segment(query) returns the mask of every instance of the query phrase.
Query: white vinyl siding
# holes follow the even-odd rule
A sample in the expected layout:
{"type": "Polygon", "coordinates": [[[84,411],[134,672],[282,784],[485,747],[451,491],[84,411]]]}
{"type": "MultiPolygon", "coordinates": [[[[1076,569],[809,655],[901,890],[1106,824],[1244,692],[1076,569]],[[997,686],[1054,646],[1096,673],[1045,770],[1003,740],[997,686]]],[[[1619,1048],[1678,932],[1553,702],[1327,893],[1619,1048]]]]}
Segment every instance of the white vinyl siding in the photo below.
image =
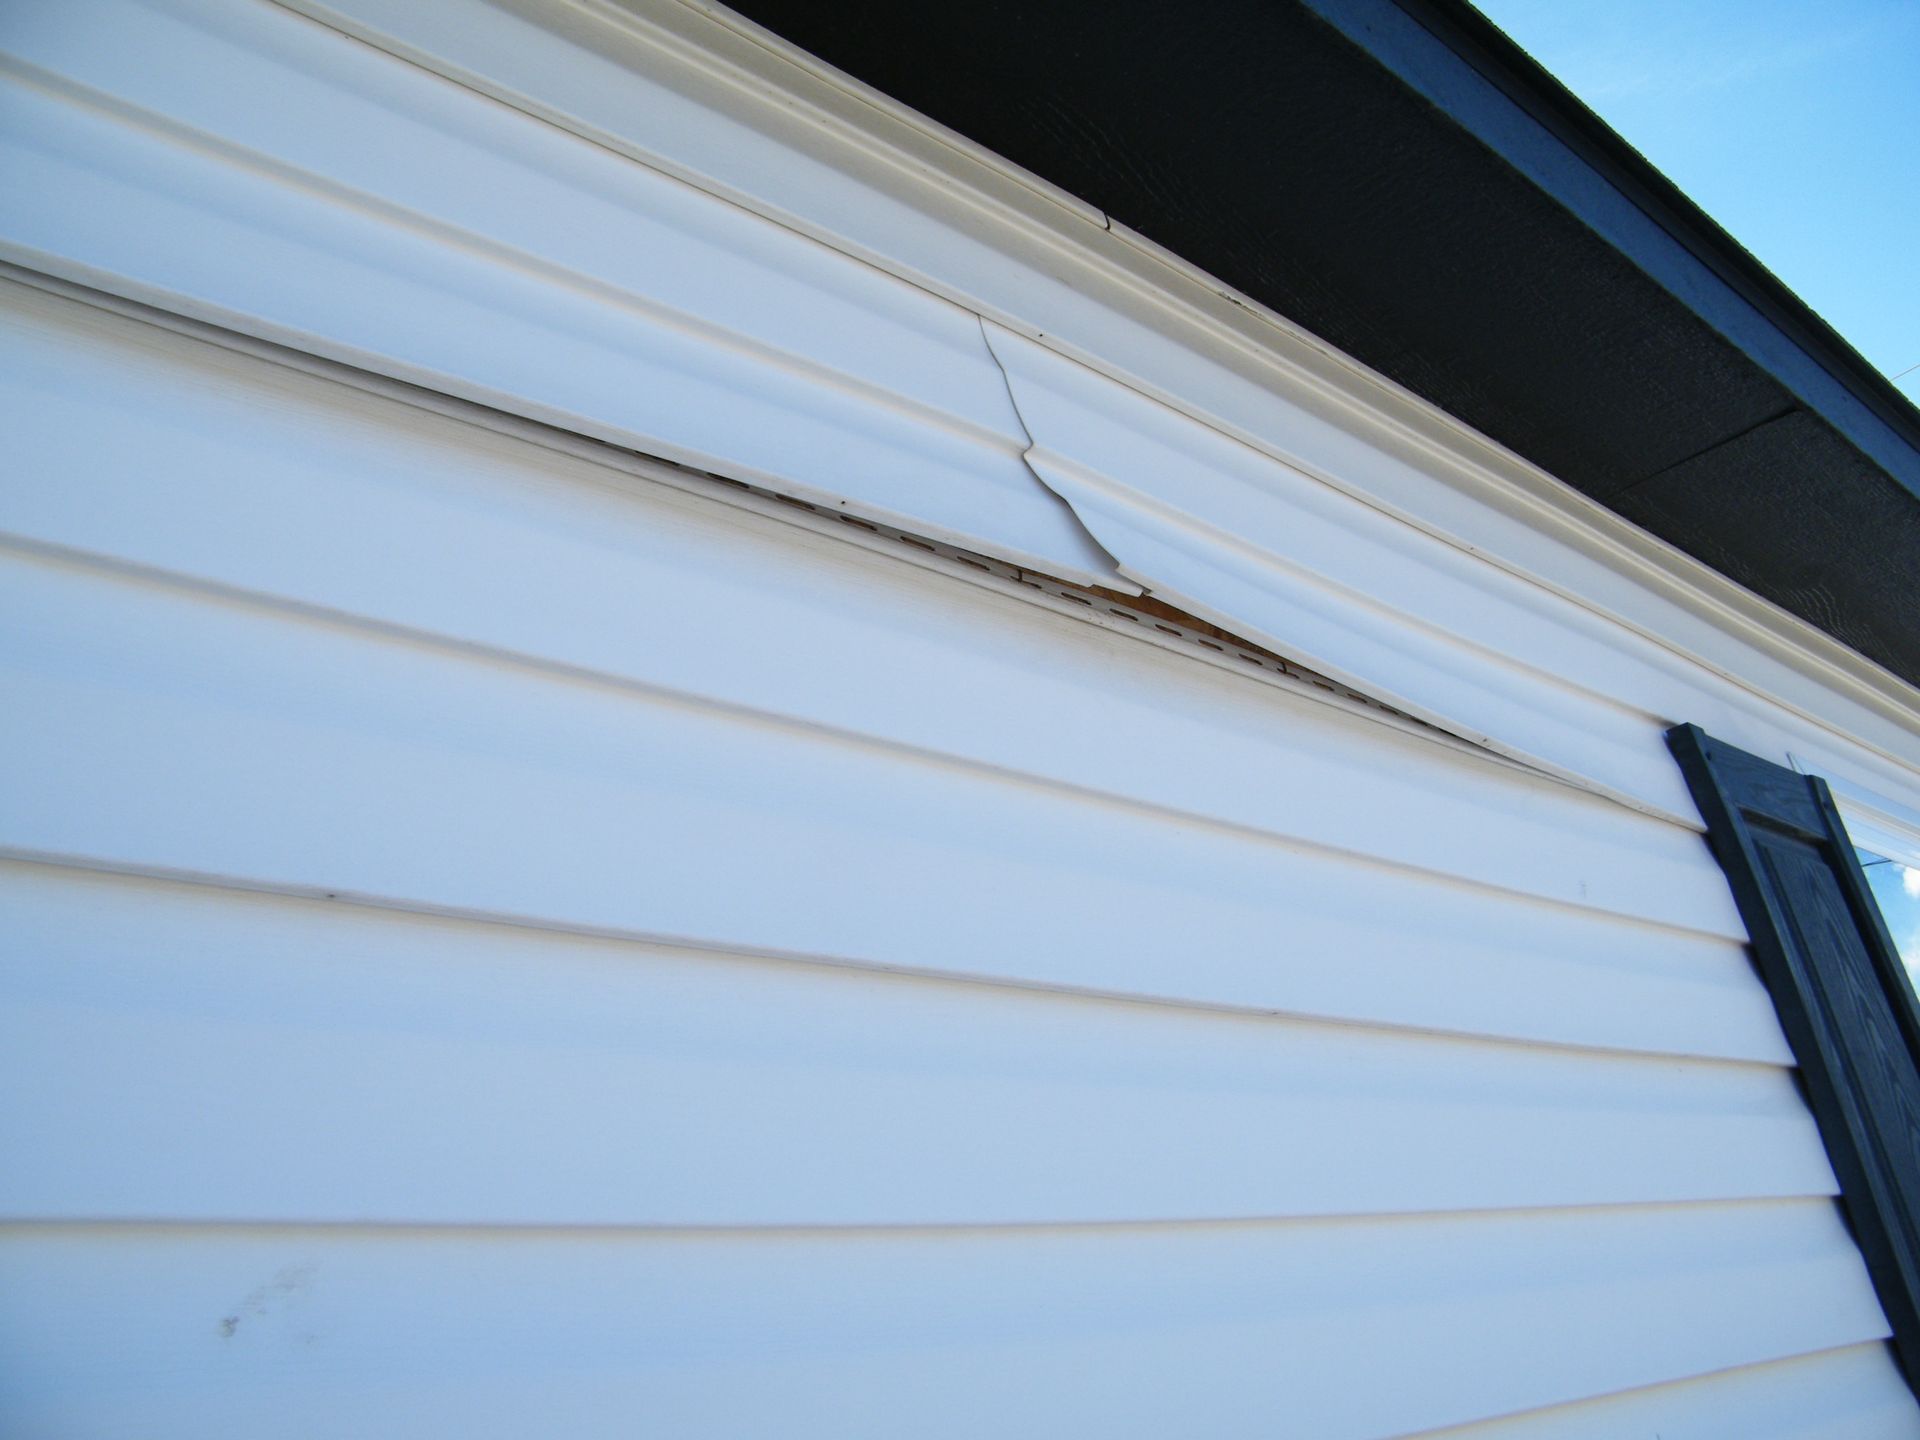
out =
{"type": "Polygon", "coordinates": [[[1271,316],[1223,301],[1217,284],[794,61],[713,9],[672,0],[437,0],[70,0],[0,14],[0,260],[648,455],[655,455],[1067,579],[1154,593],[1455,734],[1686,826],[1696,817],[1660,737],[1683,719],[1776,761],[1790,751],[1813,769],[1920,816],[1920,695],[1817,631],[1774,610],[1271,316]]]}
{"type": "Polygon", "coordinates": [[[659,173],[518,115],[261,0],[74,0],[0,11],[0,175],[19,202],[0,210],[0,255],[129,284],[144,298],[577,431],[902,523],[1068,577],[1125,586],[1067,509],[1020,462],[1025,440],[975,314],[659,173]]]}
{"type": "Polygon", "coordinates": [[[1720,874],[1697,834],[1304,687],[1117,632],[1018,584],[626,457],[487,418],[487,427],[20,285],[5,285],[0,365],[13,474],[0,489],[0,930],[0,1430],[26,1435],[423,1434],[1388,1436],[1512,1417],[1498,1434],[1565,1434],[1607,1405],[1701,1438],[1721,1396],[1755,1418],[1743,1435],[1810,1436],[1809,1405],[1915,1434],[1875,1302],[1720,874]]]}
{"type": "MultiPolygon", "coordinates": [[[[1851,1243],[1829,1205],[1437,1217],[1422,1222],[1332,1221],[896,1230],[614,1230],[345,1227],[41,1227],[13,1236],[0,1266],[8,1357],[36,1382],[10,1406],[9,1434],[194,1436],[222,1432],[369,1437],[432,1434],[753,1437],[1302,1435],[1327,1440],[1411,1434],[1434,1419],[1487,1414],[1844,1343],[1872,1330],[1861,1312],[1851,1243]]],[[[1893,1370],[1883,1352],[1853,1369],[1868,1398],[1886,1397],[1893,1370]]],[[[1912,1436],[1912,1397],[1888,1425],[1850,1435],[1912,1436]]],[[[1804,1433],[1791,1409],[1780,1431],[1762,1411],[1745,1437],[1804,1433]]],[[[1654,1432],[1678,1440],[1706,1433],[1695,1424],[1654,1432]]],[[[1804,1369],[1785,1386],[1789,1396],[1820,1379],[1804,1369]]]]}

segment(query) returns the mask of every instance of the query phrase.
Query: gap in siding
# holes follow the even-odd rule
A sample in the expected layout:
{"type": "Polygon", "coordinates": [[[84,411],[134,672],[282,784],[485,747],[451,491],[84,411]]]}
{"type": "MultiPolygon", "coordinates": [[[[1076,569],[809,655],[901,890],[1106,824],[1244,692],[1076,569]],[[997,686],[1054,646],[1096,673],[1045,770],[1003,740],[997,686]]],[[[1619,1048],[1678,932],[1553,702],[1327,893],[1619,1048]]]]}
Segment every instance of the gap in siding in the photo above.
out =
{"type": "MultiPolygon", "coordinates": [[[[1128,623],[1180,643],[1178,648],[1194,648],[1321,691],[1434,736],[1457,737],[1152,595],[1132,595],[1055,577],[736,479],[696,470],[692,472],[712,481],[971,567],[1128,623]]],[[[634,451],[639,458],[658,464],[669,463],[634,451]]]]}

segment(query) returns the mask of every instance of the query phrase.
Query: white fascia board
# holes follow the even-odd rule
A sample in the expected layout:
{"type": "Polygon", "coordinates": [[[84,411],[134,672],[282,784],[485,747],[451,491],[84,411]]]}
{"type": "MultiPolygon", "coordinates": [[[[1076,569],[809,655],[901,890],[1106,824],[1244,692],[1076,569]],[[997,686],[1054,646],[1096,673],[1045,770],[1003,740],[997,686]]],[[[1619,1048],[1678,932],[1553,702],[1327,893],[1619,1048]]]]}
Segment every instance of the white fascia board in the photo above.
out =
{"type": "Polygon", "coordinates": [[[185,7],[163,0],[77,0],[57,7],[14,7],[0,24],[0,157],[11,203],[0,214],[0,252],[13,261],[273,341],[1084,582],[1126,586],[1069,511],[1020,461],[1026,442],[972,312],[672,177],[521,114],[283,8],[247,0],[185,7]]]}
{"type": "MultiPolygon", "coordinates": [[[[1556,616],[1584,611],[1582,660],[1610,647],[1643,684],[1621,690],[1608,675],[1550,663],[1556,679],[1649,726],[1692,719],[1757,752],[1783,756],[1789,745],[1860,788],[1920,805],[1920,692],[1849,649],[1638,528],[1279,317],[1060,192],[715,5],[668,0],[461,0],[426,8],[391,0],[285,0],[299,9],[562,127],[733,200],[951,300],[1378,513],[1523,581],[1556,616]]],[[[1680,802],[1669,785],[1645,778],[1665,759],[1641,734],[1636,778],[1576,759],[1581,780],[1664,813],[1680,802]]],[[[1393,684],[1319,654],[1314,659],[1366,688],[1393,693],[1393,684]]],[[[1503,748],[1564,768],[1538,740],[1507,733],[1503,748]]],[[[1466,735],[1487,730],[1462,713],[1449,722],[1466,735]]],[[[1299,636],[1272,634],[1269,643],[1300,653],[1299,636]]],[[[1371,593],[1366,577],[1349,577],[1349,588],[1371,593]]],[[[1445,713],[1396,695],[1418,713],[1445,713]]],[[[1451,615],[1412,616],[1449,626],[1451,615]]]]}

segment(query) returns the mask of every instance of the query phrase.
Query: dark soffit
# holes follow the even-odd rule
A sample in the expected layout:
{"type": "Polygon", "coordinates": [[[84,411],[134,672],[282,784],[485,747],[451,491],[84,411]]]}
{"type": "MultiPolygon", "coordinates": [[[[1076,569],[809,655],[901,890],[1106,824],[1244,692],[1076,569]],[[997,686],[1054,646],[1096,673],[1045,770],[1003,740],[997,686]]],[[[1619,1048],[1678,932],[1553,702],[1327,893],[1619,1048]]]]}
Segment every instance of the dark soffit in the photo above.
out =
{"type": "Polygon", "coordinates": [[[1555,80],[1468,5],[1451,0],[1014,0],[732,0],[746,17],[1068,191],[1329,341],[1594,498],[1920,685],[1920,413],[1820,319],[1555,80]]]}

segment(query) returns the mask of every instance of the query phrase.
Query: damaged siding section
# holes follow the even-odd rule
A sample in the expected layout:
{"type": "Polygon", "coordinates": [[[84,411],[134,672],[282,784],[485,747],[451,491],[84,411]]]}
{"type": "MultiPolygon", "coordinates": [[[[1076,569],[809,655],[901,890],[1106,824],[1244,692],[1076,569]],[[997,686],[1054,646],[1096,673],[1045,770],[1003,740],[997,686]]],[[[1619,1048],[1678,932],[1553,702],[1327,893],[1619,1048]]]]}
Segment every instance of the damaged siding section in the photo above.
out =
{"type": "Polygon", "coordinates": [[[1832,1201],[1834,1182],[1723,885],[1696,835],[1292,679],[1198,649],[964,561],[590,445],[569,450],[31,288],[7,286],[1,385],[25,483],[0,489],[7,773],[0,809],[0,1090],[0,1332],[8,1429],[167,1435],[264,1426],[291,1410],[337,1434],[413,1433],[422,1414],[518,1433],[562,1415],[581,1433],[1045,1434],[1139,1423],[1380,1437],[1628,1391],[1642,1414],[1685,1414],[1698,1383],[1754,1415],[1774,1374],[1865,1376],[1862,1404],[1888,1405],[1884,1318],[1832,1201]],[[1396,1387],[1367,1385],[1383,1343],[1404,1359],[1396,1387]]]}
{"type": "MultiPolygon", "coordinates": [[[[1337,1440],[1432,1432],[1605,1434],[1605,1416],[1697,1438],[1716,1414],[1747,1436],[1913,1433],[1916,1420],[1789,1051],[1691,807],[1641,751],[1654,717],[1682,710],[1899,777],[1901,761],[1516,572],[1376,497],[1375,436],[1340,435],[1332,468],[1286,464],[1011,324],[785,223],[556,108],[568,100],[668,132],[669,91],[620,89],[650,27],[599,4],[351,7],[531,64],[549,105],[303,0],[91,0],[0,20],[0,154],[14,202],[0,217],[0,386],[14,478],[0,489],[0,721],[10,762],[0,777],[0,1429],[184,1437],[303,1423],[320,1432],[850,1437],[1281,1432],[1337,1440]]],[[[1035,236],[1016,264],[963,224],[874,207],[988,280],[1037,262],[1075,294],[1075,250],[1035,236]]],[[[836,129],[860,186],[909,171],[944,195],[933,150],[888,154],[851,101],[836,129]]],[[[652,61],[689,90],[717,74],[681,31],[719,23],[680,6],[652,61]]],[[[749,124],[703,130],[737,178],[768,156],[749,124]]],[[[736,105],[810,124],[774,90],[736,105]]]]}

